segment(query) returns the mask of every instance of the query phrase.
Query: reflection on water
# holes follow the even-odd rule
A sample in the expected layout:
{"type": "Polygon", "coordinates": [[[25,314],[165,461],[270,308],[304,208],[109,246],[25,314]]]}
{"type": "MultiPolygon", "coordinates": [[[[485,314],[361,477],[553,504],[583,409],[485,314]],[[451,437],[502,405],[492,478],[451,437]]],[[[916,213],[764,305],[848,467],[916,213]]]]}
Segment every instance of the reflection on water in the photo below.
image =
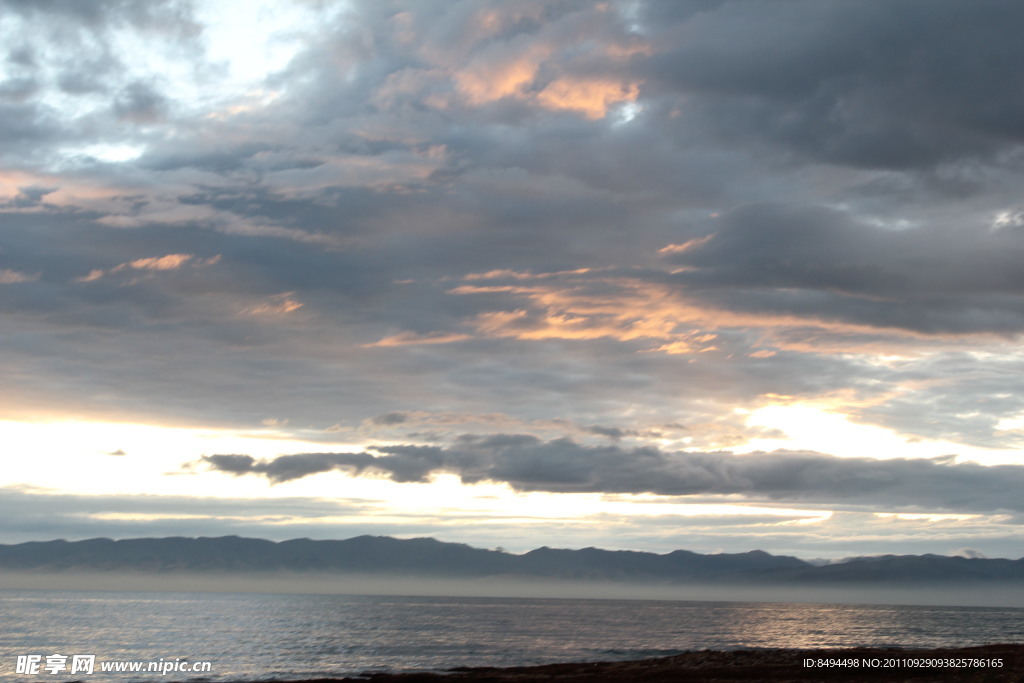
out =
{"type": "Polygon", "coordinates": [[[1018,609],[1007,610],[955,607],[855,606],[847,605],[745,604],[731,613],[732,618],[722,633],[722,647],[733,647],[732,643],[743,643],[751,646],[809,648],[872,646],[892,644],[906,646],[961,646],[1006,640],[1015,627],[1019,637],[1023,611],[1018,609]]]}
{"type": "MultiPolygon", "coordinates": [[[[567,661],[637,658],[705,648],[728,649],[747,647],[959,646],[997,642],[1024,641],[1024,608],[999,608],[577,600],[227,594],[0,591],[0,673],[13,673],[17,654],[97,654],[97,660],[150,660],[182,658],[213,661],[213,680],[244,680],[359,673],[368,670],[441,669],[456,666],[528,664],[567,661]]],[[[96,673],[90,681],[129,680],[96,673]]]]}

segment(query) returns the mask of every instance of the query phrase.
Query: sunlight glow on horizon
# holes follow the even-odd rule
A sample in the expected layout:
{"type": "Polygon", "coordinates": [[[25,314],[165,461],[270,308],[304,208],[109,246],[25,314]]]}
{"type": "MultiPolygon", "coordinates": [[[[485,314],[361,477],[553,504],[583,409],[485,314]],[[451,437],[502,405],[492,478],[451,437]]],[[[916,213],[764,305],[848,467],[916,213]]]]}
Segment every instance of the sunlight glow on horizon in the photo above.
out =
{"type": "Polygon", "coordinates": [[[954,455],[958,462],[973,461],[986,465],[1019,464],[1020,456],[1016,449],[990,449],[938,439],[913,439],[888,428],[858,423],[835,411],[826,409],[815,403],[770,405],[752,410],[747,417],[748,426],[775,428],[784,432],[785,438],[753,438],[745,444],[744,451],[770,451],[779,449],[812,451],[842,457],[865,457],[881,459],[898,458],[933,458],[954,455]]]}
{"type": "MultiPolygon", "coordinates": [[[[827,520],[833,514],[826,510],[743,502],[729,503],[686,502],[678,497],[663,497],[650,494],[557,493],[541,491],[517,491],[504,482],[463,483],[456,474],[440,474],[423,483],[398,483],[379,475],[352,476],[342,471],[332,471],[273,485],[257,475],[236,477],[226,473],[198,477],[181,465],[215,453],[242,453],[266,460],[286,453],[335,451],[358,452],[366,448],[357,444],[313,442],[291,437],[274,428],[246,430],[171,427],[82,421],[17,422],[0,420],[0,441],[26,457],[10,462],[0,486],[82,495],[126,495],[207,496],[217,498],[291,498],[299,496],[339,501],[352,500],[379,508],[382,515],[444,516],[491,515],[521,522],[598,518],[609,515],[640,518],[679,517],[768,516],[808,523],[827,520]]],[[[153,515],[118,513],[117,519],[149,519],[153,515]]],[[[171,513],[158,518],[179,518],[171,513]]]]}

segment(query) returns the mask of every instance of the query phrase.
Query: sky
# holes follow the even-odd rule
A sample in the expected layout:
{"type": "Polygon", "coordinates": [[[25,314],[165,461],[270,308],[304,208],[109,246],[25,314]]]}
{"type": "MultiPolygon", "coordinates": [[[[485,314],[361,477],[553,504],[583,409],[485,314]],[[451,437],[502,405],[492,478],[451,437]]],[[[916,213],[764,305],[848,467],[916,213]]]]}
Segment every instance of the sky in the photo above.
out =
{"type": "Polygon", "coordinates": [[[0,0],[0,541],[238,535],[272,539],[425,536],[518,552],[541,546],[712,552],[766,551],[815,559],[894,553],[1024,557],[1024,353],[1024,78],[1023,5],[1013,1],[889,0],[658,1],[331,0],[0,0]]]}

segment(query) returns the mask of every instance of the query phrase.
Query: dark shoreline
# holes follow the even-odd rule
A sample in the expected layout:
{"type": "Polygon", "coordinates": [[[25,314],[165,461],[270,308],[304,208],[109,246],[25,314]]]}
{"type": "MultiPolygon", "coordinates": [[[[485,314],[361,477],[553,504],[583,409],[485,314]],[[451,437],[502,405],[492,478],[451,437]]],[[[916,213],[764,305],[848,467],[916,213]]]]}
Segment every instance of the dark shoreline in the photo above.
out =
{"type": "Polygon", "coordinates": [[[621,662],[569,663],[507,668],[476,667],[455,669],[444,673],[369,673],[357,678],[327,678],[266,682],[271,683],[483,683],[523,683],[531,681],[574,681],[589,683],[604,681],[642,681],[652,683],[667,683],[677,681],[709,682],[754,681],[959,681],[1003,683],[1024,681],[1024,644],[994,644],[965,648],[903,649],[895,648],[783,649],[722,651],[705,650],[660,658],[621,662]],[[805,666],[804,659],[846,661],[848,666],[805,666]],[[934,660],[922,666],[911,666],[907,660],[934,660]],[[953,664],[936,666],[935,660],[954,660],[953,664]]]}

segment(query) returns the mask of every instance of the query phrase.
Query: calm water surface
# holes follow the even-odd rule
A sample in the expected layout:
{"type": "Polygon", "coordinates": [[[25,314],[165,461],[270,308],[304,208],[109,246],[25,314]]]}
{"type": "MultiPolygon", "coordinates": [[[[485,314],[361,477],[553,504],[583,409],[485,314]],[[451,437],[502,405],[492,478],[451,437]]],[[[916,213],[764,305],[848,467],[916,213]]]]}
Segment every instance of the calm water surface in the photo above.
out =
{"type": "Polygon", "coordinates": [[[752,647],[955,646],[1024,641],[1024,608],[835,605],[658,601],[392,597],[363,596],[12,590],[0,592],[0,679],[48,681],[153,681],[182,680],[237,681],[353,674],[366,671],[427,670],[459,666],[539,664],[551,662],[642,658],[705,648],[728,649],[752,647]],[[97,670],[92,676],[47,674],[14,677],[18,654],[96,654],[97,670]],[[162,660],[212,661],[212,671],[201,678],[188,674],[103,674],[99,662],[121,660],[162,660]]]}

